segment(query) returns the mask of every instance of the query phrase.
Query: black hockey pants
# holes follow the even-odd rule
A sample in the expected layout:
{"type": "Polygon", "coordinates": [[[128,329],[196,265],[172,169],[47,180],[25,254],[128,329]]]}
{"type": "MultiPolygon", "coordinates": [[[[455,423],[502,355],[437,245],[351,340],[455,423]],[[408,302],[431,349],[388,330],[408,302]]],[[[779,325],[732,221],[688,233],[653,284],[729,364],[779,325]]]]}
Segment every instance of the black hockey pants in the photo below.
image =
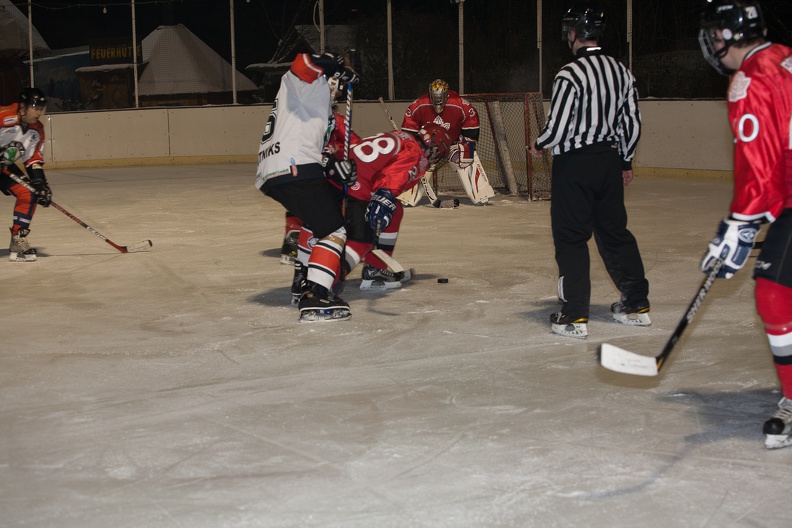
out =
{"type": "Polygon", "coordinates": [[[611,278],[627,304],[632,305],[648,303],[648,282],[645,278],[643,264],[635,238],[627,228],[627,216],[624,204],[624,190],[620,155],[610,144],[598,144],[555,156],[552,172],[551,220],[556,260],[559,270],[559,297],[564,303],[562,314],[574,317],[588,317],[591,293],[589,241],[593,233],[602,259],[611,278]]]}

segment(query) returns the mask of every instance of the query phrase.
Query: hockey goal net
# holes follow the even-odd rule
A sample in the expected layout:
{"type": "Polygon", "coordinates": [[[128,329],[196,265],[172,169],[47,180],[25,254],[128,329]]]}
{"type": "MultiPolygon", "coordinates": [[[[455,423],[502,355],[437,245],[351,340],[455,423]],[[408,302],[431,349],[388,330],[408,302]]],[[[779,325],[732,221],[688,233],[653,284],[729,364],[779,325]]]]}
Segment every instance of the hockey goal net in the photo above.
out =
{"type": "MultiPolygon", "coordinates": [[[[471,94],[463,96],[478,110],[480,122],[480,134],[476,150],[492,187],[499,193],[524,196],[531,200],[548,200],[551,194],[551,169],[552,155],[545,149],[541,158],[535,158],[530,153],[531,146],[545,123],[545,118],[542,93],[533,93],[471,94]]],[[[437,171],[435,184],[438,191],[464,191],[455,170],[448,163],[437,171]]]]}

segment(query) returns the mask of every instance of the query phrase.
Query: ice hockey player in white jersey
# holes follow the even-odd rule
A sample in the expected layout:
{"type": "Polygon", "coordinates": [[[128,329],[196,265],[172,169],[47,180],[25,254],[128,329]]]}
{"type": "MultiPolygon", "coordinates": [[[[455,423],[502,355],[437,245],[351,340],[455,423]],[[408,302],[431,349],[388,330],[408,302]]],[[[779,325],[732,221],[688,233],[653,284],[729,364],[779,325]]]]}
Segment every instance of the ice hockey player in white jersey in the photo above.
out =
{"type": "Polygon", "coordinates": [[[282,78],[280,87],[261,138],[256,178],[256,187],[281,204],[310,228],[317,240],[309,259],[306,282],[298,304],[301,322],[347,319],[351,316],[349,305],[331,292],[331,288],[340,270],[340,260],[347,238],[342,212],[338,206],[337,191],[326,179],[326,172],[346,184],[352,184],[357,176],[353,162],[333,158],[323,166],[322,151],[334,127],[331,93],[327,79],[335,79],[344,84],[358,81],[358,74],[346,64],[343,57],[328,52],[320,55],[298,54],[282,78]]]}

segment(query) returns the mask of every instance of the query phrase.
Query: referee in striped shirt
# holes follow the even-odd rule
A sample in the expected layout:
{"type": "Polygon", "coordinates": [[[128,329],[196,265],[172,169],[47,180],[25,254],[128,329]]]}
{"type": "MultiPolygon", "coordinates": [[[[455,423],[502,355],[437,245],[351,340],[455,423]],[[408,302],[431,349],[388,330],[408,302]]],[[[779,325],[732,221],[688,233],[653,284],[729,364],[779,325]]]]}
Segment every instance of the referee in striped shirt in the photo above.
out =
{"type": "Polygon", "coordinates": [[[587,337],[591,286],[588,242],[593,233],[601,256],[609,274],[621,294],[620,300],[611,306],[614,320],[627,325],[646,326],[651,324],[649,317],[648,284],[636,240],[627,228],[627,216],[624,204],[624,188],[632,179],[632,161],[640,134],[641,121],[633,75],[625,66],[603,52],[597,43],[604,33],[605,15],[601,8],[582,3],[568,10],[563,19],[562,35],[576,59],[561,69],[554,80],[549,118],[532,150],[533,156],[541,156],[541,149],[551,148],[554,156],[552,172],[551,220],[556,259],[559,270],[558,295],[563,304],[561,310],[550,315],[553,333],[582,339],[587,337]]]}

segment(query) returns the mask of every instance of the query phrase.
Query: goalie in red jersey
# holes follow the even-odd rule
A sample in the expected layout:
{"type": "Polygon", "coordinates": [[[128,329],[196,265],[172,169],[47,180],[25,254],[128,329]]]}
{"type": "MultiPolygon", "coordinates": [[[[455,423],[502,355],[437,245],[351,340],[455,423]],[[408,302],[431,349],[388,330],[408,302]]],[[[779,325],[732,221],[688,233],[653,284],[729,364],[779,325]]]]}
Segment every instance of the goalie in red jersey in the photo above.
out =
{"type": "Polygon", "coordinates": [[[780,383],[782,396],[775,414],[763,424],[766,448],[778,448],[792,445],[792,98],[792,48],[766,41],[767,30],[760,5],[754,0],[713,0],[701,12],[699,40],[704,56],[717,71],[731,77],[728,95],[728,111],[734,137],[734,192],[729,214],[722,220],[700,266],[705,273],[722,261],[718,277],[728,279],[744,266],[753,247],[756,236],[763,222],[770,224],[754,269],[756,306],[763,322],[780,383]]]}
{"type": "MultiPolygon", "coordinates": [[[[416,135],[420,129],[429,123],[437,125],[445,129],[454,142],[449,153],[448,160],[455,169],[468,196],[474,205],[484,205],[495,195],[476,153],[476,143],[479,137],[479,118],[475,107],[457,93],[449,88],[449,84],[439,78],[430,83],[428,92],[411,103],[405,112],[401,129],[416,135]]],[[[415,205],[420,201],[422,194],[422,187],[416,187],[413,193],[399,198],[407,205],[415,205]]],[[[426,182],[439,165],[435,164],[427,171],[426,182]]]]}

